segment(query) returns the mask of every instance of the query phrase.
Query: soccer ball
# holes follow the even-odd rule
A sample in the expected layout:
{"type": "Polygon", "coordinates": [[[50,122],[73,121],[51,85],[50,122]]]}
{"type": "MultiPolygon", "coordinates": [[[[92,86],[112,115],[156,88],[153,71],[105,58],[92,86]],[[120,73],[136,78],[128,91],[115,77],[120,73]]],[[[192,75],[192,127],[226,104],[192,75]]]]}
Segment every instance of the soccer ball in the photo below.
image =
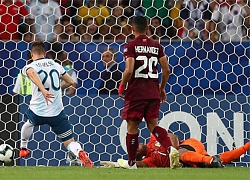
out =
{"type": "Polygon", "coordinates": [[[12,147],[10,145],[6,144],[2,144],[1,146],[0,144],[0,162],[7,163],[9,163],[13,160],[14,156],[14,151],[12,147]]]}

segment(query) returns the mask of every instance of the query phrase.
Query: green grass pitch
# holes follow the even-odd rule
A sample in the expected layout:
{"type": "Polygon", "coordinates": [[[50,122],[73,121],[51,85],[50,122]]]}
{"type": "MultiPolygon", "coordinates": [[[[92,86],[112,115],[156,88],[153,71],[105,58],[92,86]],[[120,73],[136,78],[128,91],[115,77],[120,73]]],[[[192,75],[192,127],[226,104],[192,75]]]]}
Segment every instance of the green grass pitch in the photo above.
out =
{"type": "Polygon", "coordinates": [[[77,166],[43,167],[36,167],[32,166],[28,167],[19,166],[7,167],[2,166],[0,169],[0,179],[3,180],[68,180],[120,180],[146,180],[144,179],[153,180],[242,180],[250,180],[250,167],[228,167],[217,169],[188,168],[173,169],[165,168],[143,168],[135,170],[131,170],[118,168],[96,168],[89,169],[77,166]]]}

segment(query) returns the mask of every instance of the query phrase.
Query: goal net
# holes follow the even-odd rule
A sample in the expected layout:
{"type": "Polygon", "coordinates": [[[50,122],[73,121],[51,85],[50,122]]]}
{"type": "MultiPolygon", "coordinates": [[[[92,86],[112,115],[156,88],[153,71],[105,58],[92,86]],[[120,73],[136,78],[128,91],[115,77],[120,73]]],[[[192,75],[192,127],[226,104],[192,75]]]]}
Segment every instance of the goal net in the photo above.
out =
{"type": "MultiPolygon", "coordinates": [[[[218,27],[224,20],[208,21],[202,11],[188,10],[188,2],[166,0],[162,1],[138,1],[134,0],[112,1],[98,1],[89,0],[89,3],[94,2],[94,6],[87,6],[87,13],[81,17],[83,5],[77,1],[57,1],[62,15],[55,18],[55,20],[61,18],[61,30],[57,29],[60,33],[50,42],[46,40],[47,56],[51,54],[56,60],[62,50],[66,52],[70,67],[76,72],[77,80],[77,85],[75,93],[68,95],[63,91],[63,102],[70,122],[73,126],[75,140],[81,143],[95,165],[99,165],[99,161],[115,161],[119,158],[127,158],[125,141],[126,133],[126,121],[120,119],[124,101],[115,94],[111,94],[112,88],[108,94],[101,94],[100,87],[105,69],[102,54],[105,49],[111,47],[115,50],[116,61],[122,72],[126,68],[123,56],[123,46],[133,38],[131,27],[131,18],[137,15],[145,15],[149,20],[150,27],[147,33],[150,37],[161,43],[168,58],[171,74],[166,88],[167,96],[167,102],[161,104],[159,116],[159,124],[170,132],[178,135],[179,139],[185,139],[193,137],[203,142],[209,154],[214,155],[239,147],[250,140],[250,91],[249,80],[250,70],[249,66],[250,50],[249,31],[248,27],[250,23],[247,12],[247,8],[243,11],[246,13],[239,16],[243,18],[242,23],[237,28],[243,30],[239,41],[231,39],[225,42],[223,34],[218,27]],[[201,29],[195,27],[191,28],[186,27],[185,23],[200,23],[200,20],[207,23],[208,29],[204,24],[201,29]],[[102,9],[88,25],[88,17],[93,16],[88,9],[102,9]],[[59,49],[53,48],[53,44],[61,44],[59,49]],[[68,26],[73,30],[73,35],[69,35],[68,26]],[[97,30],[92,33],[90,29],[94,25],[97,30]],[[190,16],[190,12],[198,13],[190,16]],[[107,14],[103,13],[104,7],[107,14]],[[184,16],[189,13],[188,18],[184,16]]],[[[31,96],[12,93],[20,71],[27,62],[26,58],[29,51],[31,42],[28,36],[37,35],[42,32],[31,32],[32,23],[22,20],[21,24],[25,30],[20,36],[20,40],[0,40],[0,119],[0,143],[7,143],[13,146],[16,150],[15,160],[12,165],[49,166],[57,166],[66,165],[66,149],[47,125],[34,128],[34,132],[27,147],[31,152],[30,158],[22,159],[18,157],[20,142],[20,131],[23,124],[26,120],[24,114],[28,107],[31,96]]],[[[150,135],[143,121],[140,125],[139,142],[147,143],[150,135]]],[[[250,166],[250,154],[248,152],[239,159],[232,165],[250,166]]],[[[214,18],[216,6],[220,7],[223,3],[211,4],[210,10],[202,0],[202,7],[210,12],[210,19],[214,18]]],[[[240,1],[238,5],[242,12],[246,4],[240,1]]],[[[39,18],[33,18],[34,22],[38,23],[39,18]]],[[[0,33],[0,38],[4,31],[9,33],[7,29],[0,33]]],[[[39,6],[38,0],[33,6],[39,6]]],[[[1,1],[1,6],[8,6],[1,1]]],[[[234,26],[238,25],[233,18],[234,26]]],[[[28,6],[28,3],[21,6],[28,6]]],[[[41,17],[47,14],[40,14],[41,17]]]]}

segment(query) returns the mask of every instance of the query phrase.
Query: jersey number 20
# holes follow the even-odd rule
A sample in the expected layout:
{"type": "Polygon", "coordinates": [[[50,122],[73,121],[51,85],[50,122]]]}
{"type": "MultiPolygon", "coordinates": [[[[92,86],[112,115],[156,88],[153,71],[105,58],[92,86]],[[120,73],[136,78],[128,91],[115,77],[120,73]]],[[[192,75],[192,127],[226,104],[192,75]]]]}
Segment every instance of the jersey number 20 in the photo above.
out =
{"type": "Polygon", "coordinates": [[[139,56],[134,60],[143,61],[143,65],[142,65],[135,70],[135,78],[158,78],[158,71],[155,72],[157,73],[153,73],[153,66],[157,66],[158,61],[157,57],[153,57],[147,58],[147,56],[139,56]],[[145,70],[147,67],[148,65],[148,73],[146,74],[141,71],[145,70]]]}
{"type": "MultiPolygon", "coordinates": [[[[42,84],[45,85],[45,83],[48,77],[50,78],[51,86],[54,91],[58,91],[60,89],[60,85],[59,74],[57,70],[53,69],[48,73],[46,71],[42,70],[41,69],[38,73],[39,75],[41,74],[45,75],[44,76],[42,80],[42,84]]],[[[48,89],[48,88],[45,87],[45,89],[49,90],[48,89]]],[[[39,92],[39,89],[38,90],[39,92]]]]}

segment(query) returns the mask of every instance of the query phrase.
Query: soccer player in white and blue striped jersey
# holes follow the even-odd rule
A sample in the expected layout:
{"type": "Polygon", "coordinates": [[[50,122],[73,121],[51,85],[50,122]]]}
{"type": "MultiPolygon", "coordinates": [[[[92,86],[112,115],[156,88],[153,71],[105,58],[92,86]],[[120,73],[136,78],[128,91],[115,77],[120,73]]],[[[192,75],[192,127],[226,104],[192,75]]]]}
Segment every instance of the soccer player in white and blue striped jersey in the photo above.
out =
{"type": "Polygon", "coordinates": [[[32,96],[29,107],[25,115],[28,119],[26,123],[22,126],[21,133],[21,143],[19,155],[21,157],[25,157],[29,156],[30,152],[27,148],[28,141],[30,137],[33,132],[33,127],[36,126],[46,124],[50,125],[52,129],[63,142],[64,146],[77,157],[80,159],[85,167],[92,167],[93,163],[82,149],[80,144],[74,141],[72,127],[68,120],[63,106],[61,89],[64,89],[74,84],[74,82],[67,72],[66,72],[62,66],[50,59],[45,58],[45,46],[43,42],[33,42],[31,49],[31,56],[34,61],[30,64],[25,66],[22,70],[22,74],[26,76],[31,80],[32,85],[32,96]],[[60,79],[63,79],[62,83],[60,79]]]}

